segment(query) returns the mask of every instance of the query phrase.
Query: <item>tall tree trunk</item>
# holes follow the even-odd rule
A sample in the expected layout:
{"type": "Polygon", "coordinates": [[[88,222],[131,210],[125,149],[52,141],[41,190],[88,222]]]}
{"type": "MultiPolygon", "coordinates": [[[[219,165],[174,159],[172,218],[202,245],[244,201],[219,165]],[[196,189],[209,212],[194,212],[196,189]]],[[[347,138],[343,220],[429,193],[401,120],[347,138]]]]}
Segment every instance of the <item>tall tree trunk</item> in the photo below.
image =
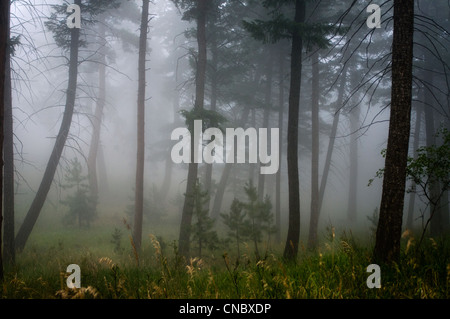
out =
{"type": "MultiPolygon", "coordinates": [[[[14,200],[15,196],[14,191],[14,160],[13,123],[12,100],[11,67],[11,49],[10,45],[7,45],[6,55],[5,74],[4,105],[4,134],[3,149],[4,169],[3,182],[4,214],[3,257],[5,264],[15,264],[15,253],[14,234],[15,228],[14,217],[15,213],[14,200]]],[[[7,33],[7,39],[10,39],[10,29],[8,24],[7,33]]]]}
{"type": "MultiPolygon", "coordinates": [[[[287,133],[288,134],[287,157],[288,180],[289,190],[289,223],[287,237],[284,252],[284,258],[291,260],[295,260],[297,256],[300,233],[300,194],[298,164],[298,133],[299,111],[302,63],[302,55],[303,43],[299,28],[294,28],[292,37],[291,60],[291,64],[290,68],[291,72],[289,98],[289,113],[287,133]]],[[[299,25],[304,23],[305,19],[305,0],[296,0],[295,5],[295,15],[294,22],[299,25]]]]}
{"type": "MultiPolygon", "coordinates": [[[[170,150],[168,150],[166,159],[165,164],[165,170],[164,179],[161,188],[160,192],[162,201],[165,202],[169,193],[170,188],[172,180],[173,166],[173,162],[171,157],[170,150]]],[[[174,79],[174,85],[172,105],[173,109],[173,127],[177,127],[179,123],[179,118],[178,116],[180,99],[179,92],[176,87],[178,69],[177,67],[173,77],[174,79]]]]}
{"type": "Polygon", "coordinates": [[[336,109],[332,124],[326,156],[324,165],[323,172],[320,184],[319,197],[319,214],[320,214],[323,202],[326,187],[329,173],[331,165],[331,161],[334,148],[341,111],[340,111],[343,103],[345,91],[346,86],[347,76],[348,63],[346,63],[343,68],[341,75],[341,79],[339,85],[339,90],[337,99],[336,104],[336,109]]]}
{"type": "Polygon", "coordinates": [[[143,0],[140,30],[138,67],[138,87],[137,110],[137,159],[135,189],[135,207],[134,226],[133,237],[135,248],[139,252],[141,247],[142,235],[143,210],[144,202],[144,173],[145,151],[145,99],[146,77],[146,63],[147,41],[149,6],[149,0],[143,0]]]}
{"type": "Polygon", "coordinates": [[[277,242],[281,242],[281,169],[282,161],[283,129],[284,101],[284,78],[285,74],[284,70],[285,56],[284,51],[280,45],[279,50],[279,79],[278,116],[279,140],[278,139],[279,151],[279,160],[280,166],[276,174],[276,192],[275,196],[276,200],[275,207],[275,219],[276,229],[275,238],[277,242]]]}
{"type": "MultiPolygon", "coordinates": [[[[59,131],[51,154],[46,167],[43,177],[33,201],[18,232],[15,240],[17,250],[22,251],[33,228],[38,218],[49,191],[64,147],[69,133],[75,104],[77,84],[78,66],[79,36],[80,32],[78,28],[72,28],[71,31],[69,67],[69,77],[66,95],[65,109],[59,131]]],[[[81,0],[75,0],[74,3],[81,6],[81,0]]]]}
{"type": "Polygon", "coordinates": [[[98,180],[98,184],[100,185],[99,192],[99,196],[102,192],[104,194],[108,194],[109,187],[108,178],[104,153],[103,147],[101,141],[99,141],[99,143],[96,162],[97,160],[98,180]]]}
{"type": "Polygon", "coordinates": [[[310,215],[310,223],[308,243],[308,249],[315,249],[319,241],[317,237],[319,217],[319,54],[317,50],[312,55],[311,59],[312,63],[312,103],[311,107],[312,113],[311,125],[312,135],[312,145],[311,168],[311,192],[310,215]]]}
{"type": "MultiPolygon", "coordinates": [[[[272,106],[272,86],[273,64],[274,56],[272,47],[269,47],[269,51],[268,60],[266,63],[266,84],[265,91],[264,108],[263,123],[262,127],[269,129],[269,124],[270,110],[272,106]]],[[[262,202],[264,198],[265,178],[265,174],[258,174],[258,199],[262,202]]],[[[267,144],[269,150],[270,148],[270,138],[267,144]]]]}
{"type": "MultiPolygon", "coordinates": [[[[218,218],[219,216],[222,205],[222,203],[226,188],[230,174],[234,165],[233,163],[226,163],[222,172],[221,178],[220,178],[214,198],[211,214],[211,218],[218,218]]],[[[250,112],[250,108],[246,107],[243,111],[239,127],[243,127],[247,122],[250,112]]],[[[236,151],[235,154],[236,156],[236,151]]]]}
{"type": "Polygon", "coordinates": [[[3,269],[2,244],[2,228],[3,214],[2,212],[3,202],[1,194],[3,194],[3,150],[4,128],[4,107],[5,97],[6,67],[8,52],[8,48],[7,50],[9,39],[8,35],[10,14],[10,1],[2,1],[0,4],[0,283],[2,283],[4,278],[3,269]]]}
{"type": "MultiPolygon", "coordinates": [[[[422,118],[422,106],[418,103],[415,108],[415,122],[413,147],[414,157],[418,156],[417,155],[417,150],[419,146],[420,135],[422,118]]],[[[412,191],[409,195],[408,212],[406,225],[408,229],[412,229],[414,220],[413,218],[415,206],[415,201],[416,195],[415,191],[416,189],[416,185],[413,181],[411,187],[412,191]]]]}
{"type": "MultiPolygon", "coordinates": [[[[428,193],[430,197],[429,207],[430,215],[430,232],[432,236],[439,235],[442,231],[442,225],[440,205],[439,201],[440,195],[440,183],[432,178],[430,178],[428,188],[428,193]]],[[[431,90],[433,85],[433,73],[430,71],[426,71],[426,81],[431,86],[425,90],[425,103],[426,101],[425,109],[426,143],[427,147],[429,147],[437,144],[435,136],[436,132],[435,121],[435,113],[433,107],[433,98],[431,90]]]]}
{"type": "Polygon", "coordinates": [[[394,0],[394,23],[392,51],[392,76],[391,105],[389,130],[386,154],[382,194],[374,253],[375,260],[382,262],[392,262],[398,260],[400,253],[400,243],[405,192],[406,172],[410,130],[411,105],[412,95],[412,74],[414,15],[414,0],[394,0]]]}
{"type": "Polygon", "coordinates": [[[358,172],[358,143],[357,132],[359,127],[359,123],[360,111],[359,107],[354,107],[349,114],[351,135],[350,136],[350,150],[349,157],[350,157],[349,178],[348,208],[347,216],[350,223],[355,223],[357,219],[357,192],[358,188],[357,184],[358,172]]]}
{"type": "Polygon", "coordinates": [[[103,24],[99,24],[99,29],[100,27],[99,34],[102,42],[99,52],[100,56],[98,73],[99,81],[99,90],[94,113],[94,117],[92,121],[92,125],[93,129],[87,163],[88,169],[88,174],[91,196],[94,200],[98,200],[99,194],[97,167],[97,158],[98,154],[102,119],[106,96],[106,68],[105,47],[106,43],[105,38],[105,28],[103,24]]]}
{"type": "MultiPolygon", "coordinates": [[[[210,110],[215,112],[217,108],[218,86],[218,76],[217,72],[218,64],[218,55],[217,40],[214,33],[210,35],[211,49],[211,63],[210,67],[211,71],[211,76],[210,110]]],[[[209,192],[209,196],[205,201],[205,209],[210,210],[210,200],[213,195],[211,191],[212,187],[212,181],[213,163],[206,163],[205,185],[205,189],[209,192]]]]}
{"type": "MultiPolygon", "coordinates": [[[[186,190],[181,221],[179,239],[179,252],[181,256],[188,257],[190,250],[190,245],[191,225],[193,213],[193,193],[197,179],[198,168],[198,164],[194,162],[194,154],[197,150],[194,149],[194,139],[200,138],[191,133],[191,163],[189,164],[186,190]]],[[[197,0],[197,31],[198,57],[195,82],[196,88],[195,102],[194,107],[200,110],[204,108],[205,84],[207,58],[206,35],[206,15],[208,0],[197,0]]]]}

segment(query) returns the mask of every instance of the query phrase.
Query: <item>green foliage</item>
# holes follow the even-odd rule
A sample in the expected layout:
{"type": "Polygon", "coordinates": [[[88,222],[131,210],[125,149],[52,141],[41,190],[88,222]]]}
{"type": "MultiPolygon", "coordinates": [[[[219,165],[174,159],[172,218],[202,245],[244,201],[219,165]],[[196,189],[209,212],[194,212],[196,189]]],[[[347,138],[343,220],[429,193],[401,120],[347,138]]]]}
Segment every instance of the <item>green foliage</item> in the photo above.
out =
{"type": "Polygon", "coordinates": [[[222,213],[220,215],[222,218],[224,223],[228,228],[228,236],[237,242],[236,243],[238,258],[240,255],[240,245],[245,237],[245,230],[247,225],[245,219],[246,215],[243,209],[243,204],[237,199],[235,197],[230,207],[230,210],[228,214],[222,213]]]}
{"type": "Polygon", "coordinates": [[[271,0],[263,1],[264,7],[268,12],[270,19],[266,20],[257,19],[250,21],[243,21],[244,28],[257,40],[266,43],[275,43],[283,39],[290,39],[295,30],[300,34],[304,42],[305,47],[309,50],[313,47],[326,48],[330,45],[330,34],[343,34],[346,30],[337,27],[329,23],[303,23],[299,24],[294,22],[293,17],[286,16],[292,13],[294,6],[294,1],[271,0]]]}
{"type": "Polygon", "coordinates": [[[200,109],[195,107],[190,110],[179,110],[180,115],[185,118],[185,122],[188,129],[192,134],[194,130],[194,120],[202,120],[202,130],[213,127],[221,129],[223,132],[223,124],[227,122],[227,119],[222,115],[219,112],[205,109],[200,109]]]}
{"type": "Polygon", "coordinates": [[[90,226],[91,221],[93,221],[96,215],[96,206],[97,198],[93,198],[90,193],[89,185],[85,183],[87,177],[82,174],[82,166],[76,157],[75,159],[71,160],[70,164],[65,175],[65,183],[61,188],[68,190],[73,190],[72,194],[67,196],[65,200],[61,201],[69,209],[63,221],[68,225],[72,225],[78,223],[78,227],[86,226],[90,226]]]}
{"type": "Polygon", "coordinates": [[[427,196],[427,187],[431,181],[440,183],[441,187],[441,193],[449,189],[450,181],[450,133],[447,129],[443,128],[437,133],[436,138],[442,137],[442,142],[439,146],[435,145],[420,147],[417,151],[417,155],[415,158],[411,157],[408,158],[407,171],[407,175],[410,180],[421,187],[425,195],[426,195],[429,200],[431,196],[427,196]]]}
{"type": "Polygon", "coordinates": [[[258,246],[265,236],[269,236],[275,232],[275,230],[273,223],[272,205],[269,197],[267,195],[263,202],[259,201],[256,187],[254,186],[252,180],[244,185],[244,191],[247,197],[247,202],[242,202],[235,198],[231,206],[229,214],[221,214],[224,224],[229,228],[228,236],[236,241],[239,257],[239,244],[246,239],[253,241],[256,256],[259,260],[260,256],[258,246]]]}
{"type": "MultiPolygon", "coordinates": [[[[440,194],[449,189],[450,183],[450,133],[446,128],[442,128],[436,135],[436,138],[442,137],[442,143],[439,145],[424,146],[417,149],[416,153],[416,157],[408,157],[406,170],[407,174],[407,179],[415,183],[422,191],[429,201],[431,198],[427,189],[431,182],[437,182],[441,184],[440,194]]],[[[384,177],[384,168],[380,168],[376,173],[375,177],[380,178],[384,177]]],[[[386,148],[380,151],[384,159],[386,155],[386,148]]],[[[374,179],[373,178],[369,180],[368,187],[373,183],[374,179]]],[[[413,191],[411,189],[407,191],[413,191]]]]}
{"type": "MultiPolygon", "coordinates": [[[[152,251],[144,256],[139,267],[126,255],[105,258],[105,251],[95,253],[88,247],[79,248],[80,242],[69,241],[64,247],[30,247],[17,257],[17,266],[6,270],[5,279],[0,290],[0,298],[11,299],[97,298],[102,299],[257,299],[269,298],[274,299],[300,298],[319,299],[402,299],[406,298],[429,299],[448,299],[450,295],[449,238],[425,241],[422,251],[405,250],[398,264],[381,267],[381,289],[369,289],[365,283],[369,275],[366,270],[371,261],[372,248],[356,246],[358,238],[354,239],[345,234],[336,237],[333,244],[325,243],[317,253],[303,252],[298,263],[285,263],[276,249],[262,260],[252,260],[244,253],[240,262],[232,265],[227,254],[217,260],[193,258],[181,264],[175,245],[172,252],[163,252],[156,236],[150,235],[152,251]],[[82,271],[82,289],[68,289],[65,285],[67,264],[79,264],[82,271]]],[[[95,233],[89,232],[82,239],[87,242],[93,242],[95,233]]],[[[48,232],[35,235],[46,237],[48,232]]],[[[105,235],[109,236],[112,232],[109,228],[105,235]]]]}
{"type": "MultiPolygon", "coordinates": [[[[47,29],[53,33],[56,44],[60,47],[66,49],[70,48],[70,41],[71,29],[66,26],[68,14],[66,11],[69,4],[67,2],[63,4],[51,5],[53,11],[50,16],[49,20],[44,23],[47,29]]],[[[82,28],[96,23],[96,17],[100,14],[110,9],[117,9],[120,5],[120,0],[82,0],[80,7],[82,28]]],[[[79,47],[86,47],[88,42],[80,37],[79,42],[79,47]]]]}
{"type": "Polygon", "coordinates": [[[205,248],[212,250],[217,248],[217,243],[219,242],[217,232],[213,230],[214,224],[214,220],[209,217],[209,209],[206,207],[209,202],[209,196],[207,191],[203,191],[200,182],[197,180],[192,193],[193,199],[194,211],[193,209],[195,221],[192,226],[192,232],[191,232],[193,241],[197,244],[198,252],[198,256],[201,257],[202,255],[202,249],[205,248]]]}

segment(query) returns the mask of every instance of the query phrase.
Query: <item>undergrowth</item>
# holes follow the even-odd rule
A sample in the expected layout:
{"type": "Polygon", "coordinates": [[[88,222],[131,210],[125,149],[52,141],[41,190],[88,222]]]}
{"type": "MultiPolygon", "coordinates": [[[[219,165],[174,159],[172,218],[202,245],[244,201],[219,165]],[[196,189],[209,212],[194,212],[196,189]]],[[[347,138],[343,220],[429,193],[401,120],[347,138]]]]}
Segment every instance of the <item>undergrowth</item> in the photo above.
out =
{"type": "Polygon", "coordinates": [[[48,249],[32,247],[17,257],[16,265],[6,269],[1,295],[4,299],[16,298],[91,298],[126,299],[143,298],[158,299],[162,298],[233,299],[274,298],[278,299],[303,298],[450,298],[450,242],[448,238],[426,240],[419,249],[415,249],[415,238],[410,234],[405,238],[400,263],[391,265],[381,265],[381,288],[369,289],[365,283],[370,274],[366,270],[371,261],[371,245],[360,245],[351,233],[343,233],[338,239],[334,233],[314,252],[301,248],[296,263],[284,262],[280,249],[267,250],[258,260],[250,247],[245,244],[239,255],[231,251],[216,252],[207,256],[184,259],[178,254],[176,243],[165,243],[162,238],[150,235],[138,257],[131,251],[112,249],[109,256],[83,248],[67,249],[61,243],[48,249]],[[81,267],[81,288],[69,289],[66,285],[66,267],[74,262],[81,267]]]}

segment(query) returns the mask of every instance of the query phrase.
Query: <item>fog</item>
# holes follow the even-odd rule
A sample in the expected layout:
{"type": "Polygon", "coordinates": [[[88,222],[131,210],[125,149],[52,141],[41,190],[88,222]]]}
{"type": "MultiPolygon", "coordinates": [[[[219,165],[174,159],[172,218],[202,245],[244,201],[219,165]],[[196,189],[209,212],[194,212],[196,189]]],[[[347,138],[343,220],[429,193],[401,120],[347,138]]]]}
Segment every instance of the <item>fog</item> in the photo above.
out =
{"type": "MultiPolygon", "coordinates": [[[[195,99],[195,57],[197,48],[196,37],[186,38],[184,32],[195,27],[195,22],[182,21],[180,12],[171,1],[156,1],[151,3],[148,42],[145,117],[145,160],[144,193],[151,203],[148,211],[149,217],[162,207],[163,217],[159,221],[145,220],[145,233],[160,234],[160,224],[172,225],[174,240],[177,236],[187,179],[188,164],[171,164],[170,189],[163,203],[160,191],[166,175],[166,165],[170,158],[170,150],[176,142],[170,139],[173,128],[186,126],[179,110],[191,110],[195,99]]],[[[12,35],[21,35],[21,44],[17,47],[13,60],[13,103],[16,179],[16,229],[21,225],[40,182],[58,132],[63,113],[67,83],[67,52],[56,46],[52,33],[44,25],[51,13],[51,4],[59,1],[31,1],[33,5],[16,0],[12,5],[12,35]]],[[[375,178],[369,187],[368,182],[385,163],[381,151],[386,147],[389,113],[386,101],[389,97],[388,87],[381,86],[376,90],[366,85],[359,88],[356,99],[351,99],[343,109],[337,131],[331,166],[320,217],[319,233],[323,234],[325,225],[333,225],[340,231],[351,229],[355,232],[366,233],[371,225],[369,219],[378,207],[381,199],[382,179],[375,178]],[[350,146],[355,135],[357,146],[357,222],[349,223],[347,218],[348,208],[350,161],[350,146]],[[358,130],[351,132],[349,114],[359,109],[358,130]],[[370,93],[363,97],[366,90],[370,93]]],[[[106,103],[103,113],[100,137],[101,154],[98,159],[99,197],[95,225],[108,224],[123,228],[123,217],[132,223],[132,217],[126,213],[128,206],[133,203],[136,168],[136,132],[138,69],[138,48],[130,43],[137,40],[120,33],[122,29],[138,38],[140,1],[133,1],[138,14],[137,19],[121,20],[120,14],[114,13],[119,19],[107,21],[106,103]]],[[[83,174],[87,175],[87,159],[92,133],[92,120],[98,94],[98,63],[95,43],[99,43],[94,26],[82,26],[81,37],[91,44],[81,49],[75,110],[69,135],[52,186],[37,224],[40,230],[51,224],[54,228],[65,227],[61,220],[68,208],[62,202],[70,191],[62,187],[71,160],[77,157],[82,164],[83,174]]],[[[300,107],[299,166],[302,239],[307,236],[310,215],[311,185],[311,61],[305,51],[300,107]]],[[[335,49],[321,51],[320,71],[324,74],[320,92],[319,180],[323,171],[337,94],[337,88],[329,89],[339,64],[337,56],[342,53],[342,46],[335,40],[335,49]]],[[[261,74],[257,91],[251,92],[243,85],[241,94],[255,97],[248,105],[240,105],[225,93],[229,89],[236,93],[235,84],[240,85],[234,74],[229,80],[223,79],[219,90],[223,95],[217,100],[217,110],[229,120],[224,126],[236,127],[243,107],[256,107],[263,102],[266,78],[261,74]]],[[[288,203],[286,156],[286,134],[288,90],[289,42],[285,42],[285,108],[282,134],[281,189],[281,227],[283,241],[287,227],[288,203]]],[[[234,197],[244,199],[243,187],[248,178],[249,164],[235,164],[220,211],[227,211],[234,197]]],[[[358,50],[362,61],[366,54],[374,56],[387,48],[391,33],[391,29],[387,27],[374,31],[371,46],[366,42],[358,49],[352,44],[350,50],[358,50]]],[[[272,99],[274,110],[270,112],[269,127],[278,127],[278,75],[274,75],[272,99]]],[[[263,109],[255,109],[245,126],[263,127],[263,109]]],[[[247,33],[236,42],[230,41],[226,46],[239,46],[242,41],[247,41],[249,47],[264,47],[247,33]]],[[[266,175],[266,192],[275,204],[275,175],[266,175]]],[[[249,52],[240,63],[248,62],[258,69],[256,49],[241,48],[249,52]]],[[[225,164],[214,164],[212,177],[215,184],[219,182],[225,164]]],[[[207,79],[205,99],[205,109],[211,104],[211,87],[207,79]]],[[[361,62],[360,75],[370,72],[370,67],[361,62]]],[[[199,164],[199,180],[204,179],[205,165],[199,164]]],[[[349,82],[346,95],[356,88],[349,82]]],[[[257,168],[254,176],[256,184],[260,175],[257,168]]],[[[245,33],[240,26],[236,32],[245,33]]],[[[249,16],[254,17],[255,13],[249,10],[249,16]]]]}

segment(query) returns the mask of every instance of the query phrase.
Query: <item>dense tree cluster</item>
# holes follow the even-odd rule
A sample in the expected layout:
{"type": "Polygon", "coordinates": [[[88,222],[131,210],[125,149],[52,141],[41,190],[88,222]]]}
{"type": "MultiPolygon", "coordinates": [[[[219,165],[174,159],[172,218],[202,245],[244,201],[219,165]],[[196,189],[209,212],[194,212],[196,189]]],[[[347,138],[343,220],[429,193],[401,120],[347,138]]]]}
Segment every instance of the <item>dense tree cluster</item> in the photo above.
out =
{"type": "MultiPolygon", "coordinates": [[[[104,207],[119,206],[114,187],[134,193],[133,203],[128,209],[132,226],[132,244],[138,255],[141,251],[145,223],[177,223],[179,254],[187,258],[215,248],[220,242],[216,227],[223,226],[240,257],[242,242],[252,242],[257,259],[261,258],[260,243],[272,241],[284,245],[284,259],[295,262],[304,228],[307,232],[307,248],[314,250],[320,245],[320,230],[325,214],[332,217],[335,204],[329,202],[334,192],[345,198],[345,224],[352,227],[361,221],[363,201],[359,199],[362,187],[361,139],[370,134],[375,125],[389,121],[383,132],[384,166],[378,174],[383,180],[374,251],[374,260],[391,262],[399,259],[401,234],[405,227],[426,230],[429,223],[431,236],[441,236],[450,230],[449,196],[448,133],[450,129],[449,86],[449,5],[443,2],[390,0],[379,5],[379,25],[367,24],[369,1],[356,0],[346,2],[293,0],[237,1],[215,0],[175,0],[168,2],[74,0],[81,11],[81,28],[67,26],[67,3],[47,5],[32,20],[41,25],[46,44],[34,49],[39,59],[33,59],[26,46],[34,43],[29,33],[15,34],[15,27],[23,27],[19,7],[28,3],[3,1],[0,10],[0,92],[0,120],[3,161],[2,189],[4,196],[0,226],[4,260],[14,264],[14,253],[23,250],[43,209],[56,188],[67,197],[63,200],[70,222],[76,218],[79,225],[90,225],[104,207]],[[198,163],[194,160],[200,138],[193,129],[194,120],[202,120],[203,129],[232,127],[279,128],[279,170],[273,175],[259,174],[262,163],[198,163]],[[34,85],[41,91],[37,113],[53,111],[44,121],[53,144],[38,186],[30,186],[34,192],[25,202],[29,205],[18,220],[14,203],[15,188],[27,183],[18,164],[27,162],[27,151],[22,149],[20,130],[29,130],[36,115],[14,101],[11,92],[22,102],[32,98],[34,85]],[[175,164],[170,156],[173,144],[169,132],[178,127],[187,127],[190,133],[190,164],[175,164]],[[47,86],[26,79],[20,68],[30,68],[29,74],[45,75],[47,86]],[[67,165],[65,184],[59,181],[64,161],[75,156],[76,160],[67,165]],[[133,175],[132,180],[113,182],[115,175],[133,175]],[[417,198],[425,199],[425,205],[414,204],[417,198]],[[427,221],[421,229],[417,218],[427,221]],[[143,219],[146,214],[159,217],[143,219]]],[[[246,157],[252,149],[246,145],[246,157]]]]}

